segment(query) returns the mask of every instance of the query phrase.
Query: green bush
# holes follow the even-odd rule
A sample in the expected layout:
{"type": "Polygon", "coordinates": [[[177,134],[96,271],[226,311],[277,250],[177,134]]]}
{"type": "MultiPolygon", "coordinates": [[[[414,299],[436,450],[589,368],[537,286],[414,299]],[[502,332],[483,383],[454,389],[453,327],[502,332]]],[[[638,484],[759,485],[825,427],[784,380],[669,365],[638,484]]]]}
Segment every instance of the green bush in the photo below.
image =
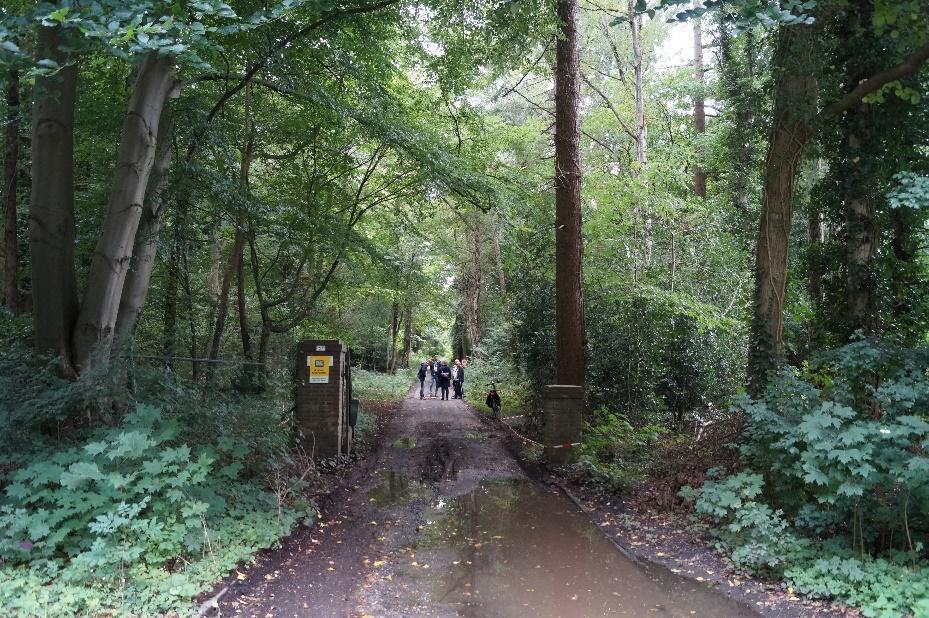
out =
{"type": "Polygon", "coordinates": [[[485,402],[490,383],[494,383],[501,398],[501,408],[504,416],[530,414],[534,412],[534,393],[529,381],[516,366],[512,352],[510,328],[505,322],[497,322],[491,327],[479,346],[474,350],[471,360],[466,369],[464,390],[465,398],[480,412],[491,413],[485,402]]]}
{"type": "Polygon", "coordinates": [[[736,566],[749,571],[781,576],[797,591],[811,596],[831,597],[860,607],[866,616],[929,616],[929,568],[925,554],[929,528],[929,379],[929,349],[896,347],[892,342],[860,340],[817,356],[801,368],[786,368],[773,376],[760,399],[739,398],[735,409],[745,415],[741,449],[745,471],[724,479],[708,480],[698,491],[687,489],[682,494],[695,500],[695,512],[712,520],[711,533],[736,566]]]}
{"type": "Polygon", "coordinates": [[[779,574],[790,555],[806,545],[807,541],[793,534],[781,511],[773,509],[760,500],[764,481],[761,475],[744,472],[723,479],[706,481],[697,493],[689,487],[682,489],[681,496],[690,499],[696,499],[695,513],[711,517],[717,524],[712,533],[718,541],[718,548],[729,554],[734,564],[739,568],[756,573],[779,574]]]}
{"type": "Polygon", "coordinates": [[[695,511],[714,522],[710,532],[716,540],[716,547],[728,555],[736,567],[749,572],[781,577],[796,592],[816,598],[832,598],[859,607],[865,616],[895,617],[903,615],[929,617],[929,566],[905,562],[906,556],[897,555],[894,560],[863,555],[841,538],[831,538],[817,543],[804,537],[785,519],[783,512],[773,509],[761,501],[764,481],[761,475],[743,472],[724,479],[708,481],[697,491],[687,487],[681,492],[684,497],[695,500],[695,511]]]}
{"type": "Polygon", "coordinates": [[[880,538],[888,538],[893,530],[898,543],[929,530],[929,419],[929,379],[925,369],[929,364],[929,351],[923,348],[906,349],[861,340],[823,355],[800,371],[789,367],[774,377],[761,400],[740,399],[737,406],[746,415],[742,454],[752,468],[765,472],[770,499],[812,532],[819,534],[845,533],[862,545],[879,550],[880,538]]]}
{"type": "Polygon", "coordinates": [[[572,466],[572,473],[582,482],[599,486],[611,491],[622,491],[630,489],[655,472],[659,464],[659,441],[669,432],[660,426],[650,425],[636,428],[621,415],[611,412],[605,408],[598,408],[585,424],[576,462],[572,466]]]}
{"type": "Polygon", "coordinates": [[[188,607],[191,598],[259,548],[268,546],[289,530],[299,518],[314,514],[309,503],[281,504],[277,496],[239,478],[247,448],[229,438],[219,438],[213,446],[191,447],[179,439],[181,425],[150,406],[139,405],[116,426],[97,429],[85,443],[39,453],[12,474],[0,507],[0,557],[5,565],[0,572],[0,606],[28,615],[88,613],[111,611],[151,613],[188,607]]]}

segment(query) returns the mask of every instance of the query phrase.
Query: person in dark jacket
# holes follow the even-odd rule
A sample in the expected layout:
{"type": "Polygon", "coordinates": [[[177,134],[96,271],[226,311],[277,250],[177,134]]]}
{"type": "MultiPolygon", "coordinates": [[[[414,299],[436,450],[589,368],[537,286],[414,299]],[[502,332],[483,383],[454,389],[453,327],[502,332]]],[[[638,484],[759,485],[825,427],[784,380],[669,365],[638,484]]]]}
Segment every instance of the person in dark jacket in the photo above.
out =
{"type": "Polygon", "coordinates": [[[453,376],[454,398],[459,399],[463,399],[463,385],[465,374],[464,367],[460,360],[456,359],[452,370],[453,376]]]}
{"type": "Polygon", "coordinates": [[[447,363],[443,361],[439,369],[439,376],[438,383],[441,390],[441,400],[449,400],[449,390],[451,379],[451,371],[447,363]]]}
{"type": "Polygon", "coordinates": [[[428,361],[425,361],[420,364],[418,372],[418,378],[420,382],[420,391],[419,395],[421,400],[424,399],[425,380],[429,371],[428,369],[429,365],[428,361]]]}

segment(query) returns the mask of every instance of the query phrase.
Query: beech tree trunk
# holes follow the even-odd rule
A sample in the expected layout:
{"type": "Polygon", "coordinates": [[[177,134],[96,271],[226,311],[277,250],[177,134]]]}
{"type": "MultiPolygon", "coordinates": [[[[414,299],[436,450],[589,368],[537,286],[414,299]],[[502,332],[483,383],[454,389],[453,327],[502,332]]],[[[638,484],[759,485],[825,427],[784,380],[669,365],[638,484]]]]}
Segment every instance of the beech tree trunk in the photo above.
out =
{"type": "Polygon", "coordinates": [[[806,142],[812,133],[810,122],[814,116],[817,91],[815,78],[804,71],[805,65],[798,61],[810,53],[811,29],[807,26],[780,27],[774,65],[779,68],[774,87],[774,107],[772,128],[769,134],[763,182],[762,208],[756,244],[754,312],[752,323],[749,360],[749,391],[756,396],[763,391],[769,371],[781,362],[783,355],[783,316],[786,287],[789,243],[793,209],[793,194],[797,171],[806,142]]]}
{"type": "Polygon", "coordinates": [[[3,203],[4,213],[3,285],[5,306],[16,315],[23,310],[21,297],[18,284],[18,270],[19,264],[18,251],[17,189],[19,169],[19,117],[20,111],[19,76],[17,71],[9,71],[6,98],[7,111],[4,138],[3,203]]]}
{"type": "Polygon", "coordinates": [[[644,94],[644,80],[643,57],[640,41],[641,16],[636,14],[633,0],[629,0],[628,6],[633,56],[633,64],[635,99],[635,125],[636,155],[638,163],[643,167],[647,161],[646,149],[647,131],[645,115],[644,94]]]}
{"type": "Polygon", "coordinates": [[[583,385],[585,374],[585,334],[583,298],[580,139],[579,110],[580,61],[577,0],[559,0],[557,9],[562,31],[556,45],[555,79],[555,209],[556,269],[556,383],[566,385],[583,385]]]}
{"type": "Polygon", "coordinates": [[[126,276],[119,307],[116,324],[116,349],[121,349],[133,337],[136,326],[146,301],[157,254],[161,218],[164,202],[162,194],[173,159],[173,135],[174,123],[167,111],[161,122],[157,142],[156,157],[146,190],[141,217],[135,239],[131,266],[126,276]]]}
{"type": "Polygon", "coordinates": [[[473,221],[469,223],[465,218],[465,241],[468,251],[468,271],[463,281],[464,289],[464,307],[463,312],[464,324],[470,349],[478,345],[483,337],[484,329],[482,310],[482,298],[483,288],[482,265],[483,261],[481,247],[482,239],[480,213],[475,209],[473,221]]]}
{"type": "Polygon", "coordinates": [[[154,161],[160,119],[165,102],[175,86],[174,58],[151,52],[142,60],[130,99],[129,108],[124,118],[117,161],[105,219],[100,237],[97,243],[72,341],[75,365],[80,369],[86,369],[100,364],[108,359],[124,285],[131,258],[148,182],[154,161]]]}
{"type": "MultiPolygon", "coordinates": [[[[694,98],[694,108],[693,115],[695,132],[699,134],[705,133],[706,129],[705,100],[705,72],[703,56],[702,21],[698,18],[693,20],[694,50],[694,70],[697,83],[697,88],[694,98]]],[[[702,198],[706,196],[706,185],[707,177],[706,173],[698,163],[694,166],[693,181],[693,189],[695,195],[702,198]]]]}
{"type": "Polygon", "coordinates": [[[32,181],[29,224],[36,354],[43,356],[59,357],[62,374],[71,376],[75,374],[71,360],[71,335],[78,310],[78,303],[73,254],[75,235],[73,177],[74,170],[73,147],[74,110],[76,99],[77,68],[62,48],[65,43],[61,27],[39,27],[36,59],[52,59],[62,68],[53,75],[36,78],[32,116],[32,181]]]}
{"type": "Polygon", "coordinates": [[[499,239],[499,227],[495,224],[492,230],[492,238],[494,257],[497,270],[499,290],[502,298],[505,300],[506,294],[506,279],[499,239]]]}
{"type": "Polygon", "coordinates": [[[823,284],[824,270],[822,264],[823,254],[823,247],[825,240],[825,226],[822,212],[817,208],[811,208],[807,223],[807,239],[809,246],[809,251],[812,262],[809,267],[807,286],[808,295],[814,307],[819,307],[823,299],[823,284]]]}
{"type": "Polygon", "coordinates": [[[249,361],[253,359],[253,353],[248,321],[247,311],[245,281],[244,266],[241,251],[236,266],[237,304],[243,357],[249,361]]]}

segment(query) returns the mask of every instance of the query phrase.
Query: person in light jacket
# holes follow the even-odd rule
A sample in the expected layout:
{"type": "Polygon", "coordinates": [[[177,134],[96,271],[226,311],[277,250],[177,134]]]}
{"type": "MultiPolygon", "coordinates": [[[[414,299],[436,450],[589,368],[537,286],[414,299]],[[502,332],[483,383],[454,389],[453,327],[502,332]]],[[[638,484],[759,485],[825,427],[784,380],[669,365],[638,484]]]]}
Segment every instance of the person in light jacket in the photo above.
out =
{"type": "Polygon", "coordinates": [[[465,377],[465,370],[461,361],[456,359],[453,371],[454,398],[459,399],[463,399],[463,385],[465,377]]]}

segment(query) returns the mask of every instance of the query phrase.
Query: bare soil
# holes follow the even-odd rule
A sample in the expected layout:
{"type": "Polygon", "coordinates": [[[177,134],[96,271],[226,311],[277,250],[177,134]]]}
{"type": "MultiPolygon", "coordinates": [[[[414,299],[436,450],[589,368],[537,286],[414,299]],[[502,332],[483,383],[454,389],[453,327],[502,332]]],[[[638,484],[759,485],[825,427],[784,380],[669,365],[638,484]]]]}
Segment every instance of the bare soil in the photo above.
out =
{"type": "Polygon", "coordinates": [[[215,590],[227,589],[214,613],[227,616],[598,616],[602,615],[717,616],[788,616],[841,615],[766,588],[764,584],[733,577],[708,548],[678,534],[673,524],[640,519],[558,488],[558,479],[519,461],[510,453],[514,446],[509,432],[459,401],[420,400],[415,389],[396,411],[386,412],[378,448],[352,468],[342,483],[321,500],[322,516],[312,528],[301,528],[285,539],[279,549],[262,553],[252,565],[234,570],[215,590]]]}

